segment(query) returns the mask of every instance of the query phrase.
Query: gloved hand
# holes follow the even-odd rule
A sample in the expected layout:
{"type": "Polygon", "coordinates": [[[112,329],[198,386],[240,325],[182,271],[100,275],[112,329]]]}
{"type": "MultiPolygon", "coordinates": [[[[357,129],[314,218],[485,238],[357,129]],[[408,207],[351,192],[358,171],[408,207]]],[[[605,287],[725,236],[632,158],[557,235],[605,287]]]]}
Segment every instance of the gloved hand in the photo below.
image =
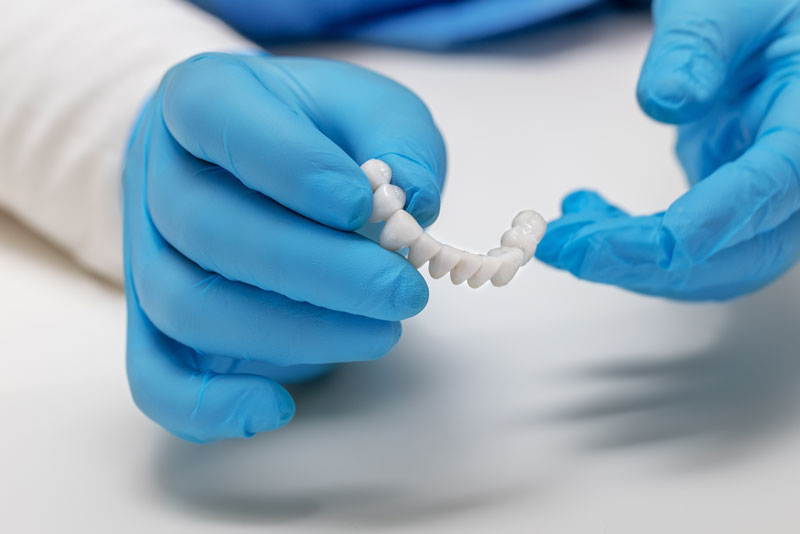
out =
{"type": "Polygon", "coordinates": [[[677,152],[692,187],[664,212],[649,216],[631,216],[587,190],[568,196],[563,203],[564,216],[552,223],[536,254],[539,259],[588,280],[616,285],[643,293],[683,299],[724,299],[750,292],[772,281],[796,262],[800,252],[800,8],[800,0],[663,0],[654,2],[655,34],[639,81],[638,96],[642,108],[655,119],[680,125],[677,152]]]}
{"type": "Polygon", "coordinates": [[[428,49],[443,49],[467,42],[483,39],[524,28],[590,6],[602,3],[606,0],[540,0],[530,1],[508,0],[317,0],[191,0],[192,2],[225,21],[238,31],[260,43],[311,37],[339,37],[428,49]]]}
{"type": "Polygon", "coordinates": [[[274,379],[290,381],[310,377],[334,362],[375,359],[388,351],[400,338],[400,320],[418,313],[427,303],[427,283],[404,258],[355,233],[370,216],[373,192],[358,164],[374,157],[388,162],[394,170],[393,181],[409,194],[406,209],[425,225],[436,219],[445,170],[444,143],[424,104],[407,89],[375,73],[347,64],[315,59],[207,54],[194,57],[169,71],[136,126],[124,169],[125,257],[128,315],[128,376],[134,400],[145,414],[181,438],[199,442],[247,435],[280,427],[292,417],[295,408],[289,395],[274,379]]]}

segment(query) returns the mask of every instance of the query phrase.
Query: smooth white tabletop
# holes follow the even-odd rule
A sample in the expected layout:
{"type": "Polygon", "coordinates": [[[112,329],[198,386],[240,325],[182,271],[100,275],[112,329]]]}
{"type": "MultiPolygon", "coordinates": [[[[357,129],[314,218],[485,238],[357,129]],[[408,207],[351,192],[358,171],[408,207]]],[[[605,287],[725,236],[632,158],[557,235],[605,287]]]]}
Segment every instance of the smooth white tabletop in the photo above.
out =
{"type": "MultiPolygon", "coordinates": [[[[139,413],[130,399],[124,374],[124,309],[122,292],[88,276],[15,223],[2,218],[0,230],[0,532],[249,532],[392,531],[592,533],[795,533],[800,531],[800,510],[797,505],[800,465],[800,327],[800,270],[762,292],[731,303],[694,305],[663,301],[584,282],[533,262],[507,288],[475,291],[432,280],[430,304],[422,314],[406,323],[401,344],[379,362],[347,365],[320,382],[296,388],[297,416],[287,428],[251,439],[198,446],[175,439],[139,413]]],[[[663,209],[686,187],[672,154],[673,130],[649,121],[639,111],[632,95],[651,29],[644,15],[619,15],[586,20],[456,54],[442,55],[348,45],[295,47],[279,51],[347,59],[385,73],[412,87],[427,101],[447,139],[451,165],[442,216],[431,233],[475,251],[492,249],[515,213],[528,207],[556,217],[561,197],[574,188],[592,186],[636,213],[663,209]]]]}

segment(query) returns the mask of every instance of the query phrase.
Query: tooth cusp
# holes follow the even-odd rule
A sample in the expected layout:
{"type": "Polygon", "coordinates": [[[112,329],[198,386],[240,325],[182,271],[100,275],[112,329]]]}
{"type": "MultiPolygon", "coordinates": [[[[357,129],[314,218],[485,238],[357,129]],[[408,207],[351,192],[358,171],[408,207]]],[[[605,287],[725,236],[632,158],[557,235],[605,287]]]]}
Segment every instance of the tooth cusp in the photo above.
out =
{"type": "Polygon", "coordinates": [[[361,168],[369,181],[373,191],[375,191],[382,185],[390,183],[392,178],[392,170],[390,166],[381,160],[375,159],[370,159],[361,166],[361,168]]]}

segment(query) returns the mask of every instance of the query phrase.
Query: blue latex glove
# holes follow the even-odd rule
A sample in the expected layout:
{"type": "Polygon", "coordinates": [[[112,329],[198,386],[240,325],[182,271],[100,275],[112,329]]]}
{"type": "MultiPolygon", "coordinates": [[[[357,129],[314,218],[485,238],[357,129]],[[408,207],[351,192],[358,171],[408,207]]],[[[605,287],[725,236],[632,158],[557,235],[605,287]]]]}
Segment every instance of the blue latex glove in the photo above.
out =
{"type": "Polygon", "coordinates": [[[478,40],[517,30],[593,5],[603,3],[607,0],[344,0],[275,0],[266,2],[262,0],[191,0],[196,4],[222,19],[242,33],[261,43],[290,38],[317,37],[338,37],[429,49],[442,49],[466,42],[478,40]]]}
{"type": "Polygon", "coordinates": [[[655,34],[640,78],[638,97],[644,111],[657,120],[680,125],[677,152],[692,187],[661,214],[632,217],[591,192],[578,192],[566,198],[563,204],[564,216],[551,224],[536,257],[585,279],[619,286],[639,292],[683,299],[725,299],[746,293],[769,283],[793,265],[800,255],[800,7],[799,0],[667,0],[654,2],[655,34]]]}
{"type": "Polygon", "coordinates": [[[128,306],[128,376],[134,400],[144,413],[181,438],[199,442],[249,435],[283,426],[294,414],[293,400],[275,380],[306,379],[336,362],[375,359],[395,345],[401,333],[400,320],[418,313],[427,303],[428,289],[422,276],[404,259],[356,233],[371,213],[371,187],[357,163],[379,157],[393,167],[394,182],[409,193],[406,209],[425,225],[437,217],[445,167],[444,143],[424,104],[408,90],[382,76],[349,64],[314,59],[204,54],[182,63],[167,74],[143,114],[133,136],[124,173],[126,295],[128,306]]]}

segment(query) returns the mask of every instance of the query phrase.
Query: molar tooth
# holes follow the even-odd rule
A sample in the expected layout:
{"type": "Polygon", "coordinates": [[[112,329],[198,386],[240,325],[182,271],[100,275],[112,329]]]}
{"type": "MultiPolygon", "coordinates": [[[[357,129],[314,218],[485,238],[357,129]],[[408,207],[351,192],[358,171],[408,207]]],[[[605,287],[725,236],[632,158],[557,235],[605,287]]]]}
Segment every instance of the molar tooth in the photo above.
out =
{"type": "Polygon", "coordinates": [[[402,188],[391,184],[382,184],[374,191],[373,200],[373,209],[369,222],[379,222],[387,219],[394,213],[399,210],[403,209],[406,201],[406,195],[402,188]]]}
{"type": "Polygon", "coordinates": [[[502,257],[496,256],[490,256],[486,255],[481,257],[482,262],[480,267],[477,272],[470,277],[467,281],[469,286],[476,290],[491,279],[503,265],[502,257]]]}
{"type": "Polygon", "coordinates": [[[510,229],[504,233],[501,239],[501,245],[504,247],[514,247],[520,249],[523,253],[523,265],[527,263],[532,257],[539,242],[534,234],[523,230],[522,227],[517,226],[510,229]]]}
{"type": "Polygon", "coordinates": [[[423,234],[423,229],[411,215],[407,211],[399,210],[390,216],[380,234],[379,241],[381,247],[389,250],[396,251],[413,243],[423,234]]]}
{"type": "Polygon", "coordinates": [[[437,279],[441,278],[454,268],[461,258],[462,251],[454,248],[448,245],[442,245],[440,251],[430,260],[429,267],[429,272],[432,278],[437,279]]]}
{"type": "Polygon", "coordinates": [[[547,227],[547,222],[538,212],[531,210],[526,210],[519,213],[512,221],[512,227],[520,227],[533,234],[536,238],[537,242],[543,238],[547,227]]]}
{"type": "Polygon", "coordinates": [[[408,261],[417,269],[421,268],[426,262],[432,258],[441,250],[442,246],[439,242],[426,233],[423,233],[416,241],[409,246],[408,261]]]}
{"type": "Polygon", "coordinates": [[[523,258],[523,252],[519,248],[513,247],[500,247],[487,252],[489,257],[497,257],[502,261],[502,265],[491,278],[492,284],[497,287],[506,286],[514,277],[522,264],[523,258]]]}
{"type": "Polygon", "coordinates": [[[481,266],[482,262],[482,256],[464,251],[461,251],[461,257],[458,262],[450,272],[452,284],[459,285],[476,273],[481,266]]]}
{"type": "Polygon", "coordinates": [[[391,183],[392,171],[391,167],[381,160],[375,159],[370,159],[361,166],[362,171],[364,172],[371,185],[373,192],[377,190],[381,185],[391,183]]]}

